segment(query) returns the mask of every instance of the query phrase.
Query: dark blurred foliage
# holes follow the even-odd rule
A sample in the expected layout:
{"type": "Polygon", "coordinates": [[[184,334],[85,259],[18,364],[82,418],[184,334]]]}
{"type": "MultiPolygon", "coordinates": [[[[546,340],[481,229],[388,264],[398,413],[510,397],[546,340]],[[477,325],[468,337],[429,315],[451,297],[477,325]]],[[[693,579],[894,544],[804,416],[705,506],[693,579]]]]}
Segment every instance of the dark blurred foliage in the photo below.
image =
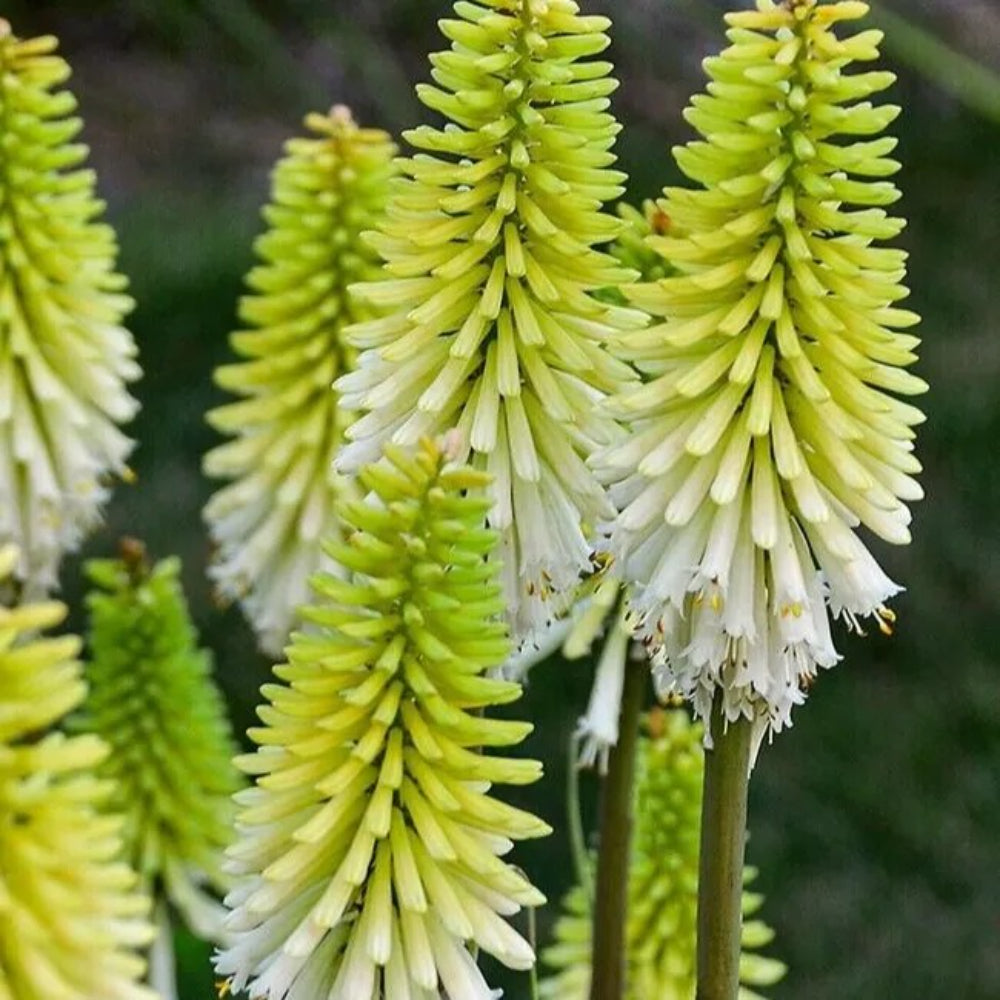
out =
{"type": "MultiPolygon", "coordinates": [[[[995,1000],[1000,994],[1000,388],[1000,254],[1000,125],[947,96],[955,92],[986,96],[977,106],[989,111],[990,85],[968,62],[941,60],[940,44],[921,47],[900,32],[889,38],[890,61],[902,64],[895,98],[907,110],[899,125],[914,307],[925,316],[921,373],[933,383],[919,442],[928,499],[916,507],[915,542],[907,551],[879,551],[895,576],[906,584],[897,636],[841,640],[844,663],[820,681],[793,729],[764,751],[753,781],[750,850],[790,974],[774,1000],[995,1000]]],[[[247,726],[267,671],[238,612],[214,607],[204,572],[209,553],[199,514],[210,487],[199,473],[199,458],[215,440],[202,415],[220,397],[209,376],[223,358],[271,164],[306,111],[346,100],[364,120],[398,131],[425,118],[412,95],[412,84],[426,77],[425,52],[441,45],[433,21],[448,10],[444,0],[5,0],[3,10],[21,34],[55,30],[76,70],[74,85],[139,305],[133,320],[147,374],[137,389],[145,407],[136,424],[138,485],[118,488],[105,531],[88,549],[106,554],[122,532],[142,535],[156,555],[182,554],[192,605],[240,727],[247,726]]],[[[619,117],[628,124],[619,147],[637,200],[678,179],[668,149],[689,137],[679,111],[701,82],[698,62],[721,42],[720,2],[702,0],[595,0],[587,6],[614,15],[619,117]]],[[[571,877],[562,806],[567,740],[589,690],[588,666],[552,663],[537,671],[518,710],[538,724],[528,750],[548,762],[546,781],[518,797],[555,824],[561,833],[517,856],[556,903],[571,877]]],[[[893,9],[985,67],[1000,61],[1000,6],[993,0],[894,0],[893,9]]],[[[180,942],[185,1000],[214,997],[204,948],[184,937],[180,942]]],[[[79,561],[65,569],[65,594],[79,605],[79,561]]],[[[507,979],[508,997],[528,996],[525,980],[507,979]]],[[[594,788],[585,780],[585,813],[592,819],[594,788]]],[[[539,920],[544,936],[554,907],[539,920]]]]}

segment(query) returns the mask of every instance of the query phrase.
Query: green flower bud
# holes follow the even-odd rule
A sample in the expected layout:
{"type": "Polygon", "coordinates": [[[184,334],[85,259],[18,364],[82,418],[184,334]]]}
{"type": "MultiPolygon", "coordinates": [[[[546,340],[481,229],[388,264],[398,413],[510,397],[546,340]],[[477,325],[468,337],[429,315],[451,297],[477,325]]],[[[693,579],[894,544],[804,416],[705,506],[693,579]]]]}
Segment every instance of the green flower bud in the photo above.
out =
{"type": "MultiPolygon", "coordinates": [[[[209,890],[225,891],[229,884],[223,873],[223,852],[232,839],[233,794],[242,782],[232,762],[236,749],[222,697],[213,681],[211,654],[199,647],[179,581],[180,560],[170,558],[150,567],[139,542],[125,541],[121,560],[90,560],[85,569],[93,587],[86,600],[90,615],[88,679],[90,688],[80,716],[72,722],[77,730],[96,733],[114,749],[101,766],[100,774],[114,782],[115,792],[109,803],[113,811],[124,816],[126,855],[152,892],[171,904],[199,936],[218,941],[224,912],[209,890]]],[[[171,938],[167,923],[159,928],[168,945],[171,938]]],[[[161,985],[170,981],[170,968],[162,970],[161,985]]]]}
{"type": "Polygon", "coordinates": [[[615,88],[610,63],[592,59],[608,47],[607,18],[581,15],[573,0],[463,0],[440,28],[453,47],[431,56],[433,83],[417,88],[424,105],[448,119],[444,128],[421,126],[405,135],[418,154],[400,161],[404,177],[374,241],[390,278],[357,290],[382,316],[353,328],[347,336],[364,352],[357,371],[339,381],[346,405],[368,412],[350,428],[338,465],[348,472],[377,459],[384,441],[410,446],[423,436],[458,426],[476,465],[492,474],[490,524],[499,531],[507,607],[517,640],[538,630],[554,612],[544,599],[567,593],[590,568],[595,527],[615,513],[586,461],[592,452],[621,438],[620,428],[599,406],[607,393],[619,391],[635,376],[603,347],[612,334],[645,326],[644,314],[598,300],[589,293],[634,277],[598,246],[616,238],[624,224],[602,210],[603,204],[620,196],[625,176],[612,168],[618,125],[608,109],[615,88]]]}
{"type": "MultiPolygon", "coordinates": [[[[627,927],[627,1000],[695,1000],[696,927],[703,761],[701,726],[690,723],[684,710],[653,711],[648,722],[648,735],[639,740],[635,807],[636,825],[630,870],[627,927]]],[[[542,958],[554,973],[541,984],[541,997],[556,1000],[589,1000],[590,990],[593,910],[585,886],[576,886],[564,900],[565,911],[556,924],[554,944],[545,951],[542,958]]],[[[772,941],[774,932],[758,919],[744,922],[740,1000],[760,999],[751,989],[772,985],[784,976],[785,965],[754,952],[772,941]]],[[[744,891],[743,916],[750,917],[763,903],[760,895],[744,891]]],[[[744,882],[751,882],[755,873],[748,868],[744,882]]]]}
{"type": "MultiPolygon", "coordinates": [[[[67,610],[61,603],[47,602],[0,608],[0,926],[0,996],[8,1000],[93,1000],[98,997],[119,1000],[157,1000],[152,991],[139,984],[147,965],[137,950],[149,944],[154,932],[147,920],[150,900],[136,891],[137,877],[122,859],[121,819],[104,811],[113,787],[93,773],[108,757],[108,746],[95,736],[66,736],[51,729],[86,696],[78,656],[80,643],[77,637],[41,638],[36,633],[62,623],[67,610]]],[[[10,546],[0,548],[0,585],[9,580],[19,559],[10,546]]]]}
{"type": "Polygon", "coordinates": [[[384,460],[366,467],[359,479],[371,498],[339,502],[345,540],[327,544],[328,555],[351,572],[350,581],[322,572],[312,579],[317,602],[302,613],[312,630],[296,633],[258,714],[265,725],[250,732],[260,749],[242,761],[257,786],[240,794],[239,839],[230,854],[240,881],[230,897],[232,944],[217,958],[219,972],[232,976],[232,987],[269,1000],[312,1000],[326,996],[366,1000],[437,1000],[440,990],[463,1000],[488,1000],[492,995],[469,949],[480,948],[514,969],[528,969],[535,963],[531,947],[504,919],[544,900],[521,873],[500,860],[516,840],[548,834],[545,823],[488,795],[491,784],[529,784],[541,775],[539,763],[493,756],[478,749],[516,745],[532,727],[485,717],[480,710],[517,699],[519,686],[490,676],[509,651],[496,563],[490,559],[497,535],[486,527],[488,475],[458,464],[426,439],[415,453],[387,444],[384,460]]]}
{"type": "Polygon", "coordinates": [[[117,245],[113,229],[97,221],[105,206],[95,195],[95,173],[82,167],[89,150],[74,140],[82,126],[72,93],[59,88],[71,74],[68,64],[54,53],[58,43],[51,35],[22,41],[13,35],[9,23],[0,17],[0,263],[0,543],[15,543],[21,553],[14,575],[36,590],[55,586],[59,560],[98,522],[110,472],[128,477],[125,460],[133,445],[117,426],[130,420],[138,407],[125,385],[140,375],[133,339],[121,324],[134,303],[125,293],[126,280],[115,272],[117,245]]]}
{"type": "Polygon", "coordinates": [[[648,200],[643,203],[641,210],[624,203],[618,206],[618,213],[627,225],[611,249],[612,254],[624,265],[637,272],[643,282],[655,282],[674,273],[674,269],[661,253],[649,245],[649,236],[669,234],[670,218],[652,201],[648,200]]]}
{"type": "Polygon", "coordinates": [[[375,254],[360,238],[382,214],[392,174],[395,148],[386,132],[358,127],[345,107],[335,107],[328,116],[310,115],[305,121],[313,136],[291,140],[273,175],[271,204],[263,212],[270,229],[255,244],[261,262],[247,277],[251,293],[241,303],[240,316],[249,329],[233,334],[232,346],[243,360],[216,369],[217,384],[244,398],[210,412],[212,426],[235,439],[210,451],[204,464],[207,475],[233,481],[213,495],[204,512],[219,553],[211,573],[225,599],[239,598],[266,651],[277,656],[288,637],[296,608],[308,599],[308,577],[320,568],[333,569],[324,559],[319,541],[335,529],[334,502],[351,484],[333,470],[333,458],[353,417],[341,409],[331,385],[338,375],[354,366],[354,353],[343,340],[344,327],[370,314],[346,292],[350,283],[376,277],[375,254]]]}
{"type": "Polygon", "coordinates": [[[634,422],[634,437],[595,459],[621,511],[610,545],[643,624],[639,632],[660,651],[662,689],[692,699],[699,717],[707,718],[716,689],[723,689],[726,716],[755,719],[757,738],[786,726],[816,673],[839,659],[830,636],[830,612],[860,632],[862,618],[871,615],[885,632],[895,619],[885,602],[901,589],[882,571],[857,532],[861,525],[892,544],[909,542],[910,502],[922,497],[912,439],[922,413],[897,397],[924,392],[924,381],[905,370],[916,361],[917,339],[904,331],[919,319],[897,305],[904,297],[905,252],[879,245],[899,233],[904,223],[884,210],[900,196],[889,178],[900,166],[889,157],[897,141],[880,135],[900,109],[867,100],[893,83],[891,73],[853,68],[878,58],[879,31],[837,35],[844,24],[866,14],[865,3],[758,0],[757,9],[728,15],[730,47],[707,62],[708,91],[694,99],[685,116],[704,138],[674,151],[680,167],[700,188],[666,188],[661,206],[669,231],[647,241],[680,273],[629,289],[629,298],[655,315],[655,326],[621,338],[622,352],[648,376],[646,384],[615,399],[615,413],[634,422]]]}

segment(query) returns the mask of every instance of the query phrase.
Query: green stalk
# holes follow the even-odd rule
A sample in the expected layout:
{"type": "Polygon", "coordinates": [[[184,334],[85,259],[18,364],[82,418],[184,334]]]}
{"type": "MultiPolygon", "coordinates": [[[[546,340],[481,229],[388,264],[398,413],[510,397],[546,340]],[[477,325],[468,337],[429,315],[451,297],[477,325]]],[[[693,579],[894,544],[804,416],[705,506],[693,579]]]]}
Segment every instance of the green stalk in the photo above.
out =
{"type": "MultiPolygon", "coordinates": [[[[533,951],[537,956],[537,915],[535,907],[528,907],[528,933],[529,943],[533,951]]],[[[538,965],[537,961],[532,964],[529,974],[530,1000],[540,1000],[540,990],[538,974],[538,965]]]]}
{"type": "Polygon", "coordinates": [[[726,725],[722,710],[722,693],[716,695],[711,722],[713,749],[706,751],[705,761],[699,877],[697,964],[697,1000],[737,1000],[739,992],[739,970],[742,923],[742,892],[751,745],[751,724],[744,718],[726,725]]]}
{"type": "Polygon", "coordinates": [[[940,87],[981,115],[1000,123],[1000,74],[942,41],[907,17],[898,15],[880,2],[873,10],[873,18],[886,32],[885,47],[897,60],[914,68],[931,79],[940,87]]]}
{"type": "Polygon", "coordinates": [[[579,740],[574,732],[570,737],[569,743],[567,783],[567,816],[572,858],[577,881],[584,886],[588,903],[593,904],[594,892],[592,864],[586,841],[581,812],[579,778],[579,767],[577,761],[579,754],[579,740]]]}
{"type": "Polygon", "coordinates": [[[618,742],[611,752],[608,769],[602,789],[599,852],[594,906],[593,967],[590,1000],[623,1000],[625,995],[626,955],[627,886],[631,855],[632,814],[637,740],[646,687],[647,667],[645,662],[627,662],[623,689],[618,742]]]}

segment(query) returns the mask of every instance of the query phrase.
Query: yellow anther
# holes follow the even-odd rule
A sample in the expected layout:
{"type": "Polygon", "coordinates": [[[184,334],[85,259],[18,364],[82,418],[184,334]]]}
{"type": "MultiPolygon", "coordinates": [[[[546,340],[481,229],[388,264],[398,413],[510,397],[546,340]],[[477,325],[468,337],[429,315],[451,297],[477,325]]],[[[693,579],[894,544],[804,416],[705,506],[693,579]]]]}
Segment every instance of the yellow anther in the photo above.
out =
{"type": "Polygon", "coordinates": [[[876,611],[876,618],[879,628],[883,635],[890,636],[894,635],[894,630],[893,626],[896,620],[896,614],[889,609],[884,607],[879,607],[876,611]]]}
{"type": "Polygon", "coordinates": [[[232,978],[229,978],[215,982],[218,996],[221,999],[232,995],[232,978]]]}
{"type": "Polygon", "coordinates": [[[130,466],[126,465],[121,469],[120,476],[121,480],[127,485],[134,485],[138,479],[136,472],[130,466]]]}
{"type": "Polygon", "coordinates": [[[591,562],[595,572],[599,574],[606,572],[614,564],[614,558],[612,554],[605,551],[596,551],[591,554],[591,562]]]}

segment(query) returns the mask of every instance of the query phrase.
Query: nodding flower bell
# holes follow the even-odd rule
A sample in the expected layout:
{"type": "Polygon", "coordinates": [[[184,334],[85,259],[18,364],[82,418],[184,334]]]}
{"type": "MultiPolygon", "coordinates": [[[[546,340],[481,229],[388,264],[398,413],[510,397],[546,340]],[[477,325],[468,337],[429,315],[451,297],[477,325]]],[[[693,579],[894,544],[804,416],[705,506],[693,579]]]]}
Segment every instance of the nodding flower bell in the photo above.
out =
{"type": "Polygon", "coordinates": [[[592,59],[609,45],[607,18],[582,15],[573,0],[485,0],[455,4],[456,18],[440,22],[452,50],[431,56],[433,83],[417,88],[421,102],[449,120],[445,128],[422,126],[405,135],[418,154],[399,163],[405,176],[372,243],[383,257],[388,279],[356,290],[381,316],[349,330],[349,340],[363,350],[357,371],[338,381],[345,405],[366,412],[350,429],[338,465],[348,472],[376,459],[385,440],[404,445],[457,426],[470,446],[473,464],[493,475],[490,524],[499,531],[508,615],[517,641],[537,631],[563,608],[560,601],[590,569],[595,529],[614,513],[600,483],[585,463],[592,452],[621,438],[619,426],[600,408],[601,399],[632,381],[633,372],[604,349],[612,334],[644,326],[648,319],[637,310],[600,302],[588,293],[635,277],[597,246],[613,240],[625,226],[601,207],[622,194],[624,175],[612,169],[618,125],[608,109],[616,85],[609,62],[592,59]]]}
{"type": "MultiPolygon", "coordinates": [[[[701,726],[691,723],[683,709],[654,710],[647,719],[645,735],[639,740],[635,802],[636,827],[630,868],[626,944],[626,1000],[695,1000],[696,919],[703,762],[701,726]]],[[[539,986],[542,1000],[588,1000],[590,993],[593,910],[586,885],[578,885],[565,897],[565,911],[555,925],[555,941],[542,955],[551,973],[539,986]]],[[[782,962],[755,952],[773,941],[774,932],[760,920],[745,920],[742,933],[743,951],[740,962],[741,1000],[762,1000],[753,988],[769,986],[781,979],[786,970],[782,962]]],[[[743,892],[743,917],[751,917],[764,902],[759,893],[743,892]]],[[[744,884],[755,878],[753,869],[744,872],[744,884]]]]}
{"type": "Polygon", "coordinates": [[[233,334],[232,346],[243,360],[216,369],[217,384],[244,398],[212,410],[208,418],[213,427],[234,439],[213,449],[203,462],[208,475],[230,481],[209,500],[204,513],[219,553],[210,571],[223,598],[240,600],[264,650],[276,657],[287,640],[297,607],[309,599],[308,578],[319,569],[331,570],[319,543],[336,529],[334,502],[351,483],[333,469],[333,458],[353,417],[343,410],[331,383],[354,364],[354,353],[342,338],[346,326],[369,317],[369,311],[347,293],[348,284],[377,277],[376,254],[360,238],[384,212],[396,149],[386,132],[357,126],[347,108],[337,106],[327,115],[312,114],[305,120],[311,136],[291,140],[273,174],[271,202],[263,212],[270,229],[255,244],[261,262],[246,278],[252,292],[241,301],[240,317],[250,328],[233,334]]]}
{"type": "Polygon", "coordinates": [[[211,891],[224,892],[230,885],[222,870],[224,850],[232,839],[233,795],[242,782],[233,762],[236,747],[221,694],[213,682],[211,656],[199,646],[179,582],[180,561],[170,558],[150,567],[140,542],[125,540],[120,560],[91,560],[85,567],[93,588],[86,599],[90,615],[88,679],[90,691],[73,728],[98,735],[114,749],[98,770],[115,784],[109,808],[124,817],[125,854],[157,903],[160,943],[152,952],[151,980],[164,1000],[176,997],[172,951],[172,934],[167,914],[168,903],[200,938],[220,941],[224,910],[211,891]]]}
{"type": "Polygon", "coordinates": [[[117,426],[130,420],[138,407],[125,386],[140,375],[133,338],[121,325],[134,303],[125,293],[126,279],[115,272],[118,245],[112,228],[98,221],[104,204],[96,197],[94,171],[81,168],[89,150],[74,140],[82,126],[72,93],[60,88],[70,75],[69,65],[55,53],[57,40],[49,35],[26,40],[15,37],[7,21],[0,17],[0,144],[0,442],[0,544],[16,544],[20,558],[13,574],[35,592],[55,587],[59,562],[98,521],[110,474],[131,475],[124,462],[133,445],[117,426]]]}
{"type": "Polygon", "coordinates": [[[506,919],[544,899],[517,869],[501,860],[517,840],[548,834],[546,824],[488,794],[493,784],[528,784],[541,776],[538,762],[494,756],[479,749],[517,745],[531,729],[527,724],[485,717],[480,710],[517,699],[520,687],[490,676],[509,652],[497,566],[491,558],[497,533],[486,528],[488,475],[452,461],[453,451],[424,440],[415,451],[387,444],[384,458],[359,474],[369,499],[339,503],[344,540],[328,545],[328,554],[353,574],[348,581],[322,572],[312,579],[317,602],[302,612],[313,631],[296,632],[258,713],[265,724],[250,734],[260,748],[241,762],[257,786],[239,794],[238,840],[230,853],[238,884],[228,899],[232,942],[217,958],[218,970],[254,998],[298,1000],[408,1000],[489,1000],[493,995],[477,966],[473,950],[482,950],[513,969],[529,969],[535,961],[531,947],[506,919]]]}
{"type": "Polygon", "coordinates": [[[679,274],[628,289],[629,298],[655,315],[654,326],[622,338],[622,351],[647,377],[646,384],[615,399],[615,413],[632,421],[634,436],[594,460],[620,508],[611,543],[647,642],[659,653],[662,688],[689,698],[703,719],[720,688],[726,717],[754,719],[757,737],[785,726],[818,669],[837,663],[828,614],[859,630],[869,616],[887,633],[895,619],[886,602],[901,589],[883,572],[858,532],[863,527],[894,545],[910,541],[908,503],[922,497],[912,443],[921,412],[898,398],[924,392],[927,384],[909,372],[918,340],[906,332],[919,318],[897,305],[905,296],[905,252],[879,245],[901,232],[904,223],[884,210],[900,196],[888,177],[900,168],[890,155],[897,141],[881,134],[900,109],[867,100],[893,83],[892,73],[853,68],[877,59],[880,31],[839,32],[868,11],[865,3],[758,0],[757,9],[727,15],[729,48],[707,62],[708,90],[694,99],[685,116],[704,138],[674,151],[679,165],[700,189],[667,188],[660,205],[670,230],[649,240],[679,274]]]}
{"type": "MultiPolygon", "coordinates": [[[[147,964],[138,952],[153,939],[148,898],[137,891],[137,876],[121,858],[121,818],[106,813],[105,806],[113,790],[112,783],[95,777],[94,771],[108,756],[109,747],[94,735],[68,736],[51,729],[82,701],[86,691],[77,657],[81,642],[75,637],[43,638],[36,633],[62,623],[67,611],[61,603],[47,602],[0,608],[0,925],[0,995],[7,1000],[92,1000],[99,997],[120,1000],[157,1000],[156,994],[140,983],[147,964]]],[[[0,548],[0,587],[10,580],[18,559],[17,553],[8,545],[0,548]]]]}

